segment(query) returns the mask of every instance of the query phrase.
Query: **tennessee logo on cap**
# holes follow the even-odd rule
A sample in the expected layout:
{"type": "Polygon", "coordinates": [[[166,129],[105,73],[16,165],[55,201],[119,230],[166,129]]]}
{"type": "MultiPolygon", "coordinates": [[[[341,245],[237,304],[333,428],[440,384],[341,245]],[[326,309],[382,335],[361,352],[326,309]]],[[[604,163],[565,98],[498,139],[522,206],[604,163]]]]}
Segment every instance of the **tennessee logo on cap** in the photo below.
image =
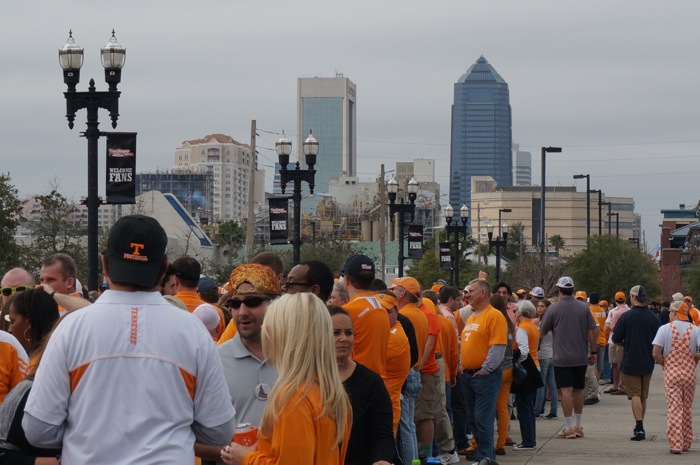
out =
{"type": "Polygon", "coordinates": [[[148,257],[144,255],[141,255],[141,251],[146,245],[139,243],[131,243],[130,246],[132,249],[132,253],[124,253],[122,258],[129,260],[144,261],[148,261],[148,257]]]}

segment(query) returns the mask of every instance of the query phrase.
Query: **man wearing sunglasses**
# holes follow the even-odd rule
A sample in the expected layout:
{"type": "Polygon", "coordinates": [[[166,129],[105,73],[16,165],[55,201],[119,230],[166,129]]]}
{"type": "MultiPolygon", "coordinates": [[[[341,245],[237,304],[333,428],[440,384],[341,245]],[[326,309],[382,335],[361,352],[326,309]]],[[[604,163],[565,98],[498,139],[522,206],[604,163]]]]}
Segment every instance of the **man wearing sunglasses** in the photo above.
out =
{"type": "Polygon", "coordinates": [[[4,305],[13,293],[34,288],[35,284],[34,277],[27,271],[21,268],[14,268],[5,273],[0,282],[0,285],[2,289],[2,304],[4,305]]]}
{"type": "Polygon", "coordinates": [[[301,292],[312,292],[324,302],[328,300],[333,289],[334,279],[332,271],[326,264],[316,260],[311,260],[300,263],[291,269],[286,280],[282,282],[282,290],[284,293],[293,294],[301,292]]]}
{"type": "MultiPolygon", "coordinates": [[[[28,272],[21,268],[13,268],[5,273],[0,282],[1,292],[1,297],[0,297],[2,304],[2,308],[13,293],[22,291],[34,288],[35,282],[33,276],[28,272]]],[[[6,311],[3,311],[0,315],[0,330],[7,330],[8,324],[5,319],[6,311]]]]}
{"type": "MultiPolygon", "coordinates": [[[[280,292],[278,277],[272,269],[260,264],[249,263],[237,266],[230,275],[229,286],[230,291],[224,304],[231,310],[232,319],[238,330],[235,336],[217,347],[217,351],[221,359],[226,380],[239,423],[248,423],[258,427],[268,395],[277,378],[277,372],[267,361],[262,349],[261,331],[266,311],[270,301],[279,296],[280,292]]],[[[207,446],[196,444],[195,449],[196,455],[205,460],[219,461],[221,449],[229,444],[225,443],[218,446],[207,446]]]]}

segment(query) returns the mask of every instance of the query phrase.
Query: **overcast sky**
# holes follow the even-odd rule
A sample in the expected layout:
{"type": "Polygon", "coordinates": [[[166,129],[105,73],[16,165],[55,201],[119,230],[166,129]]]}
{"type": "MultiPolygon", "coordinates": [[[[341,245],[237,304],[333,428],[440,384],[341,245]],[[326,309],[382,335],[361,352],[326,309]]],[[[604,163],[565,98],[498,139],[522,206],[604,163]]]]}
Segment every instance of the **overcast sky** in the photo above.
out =
{"type": "MultiPolygon", "coordinates": [[[[64,86],[57,56],[71,28],[77,43],[86,50],[78,90],[86,90],[90,78],[95,78],[98,90],[106,90],[99,54],[115,27],[119,43],[128,49],[122,79],[118,130],[138,132],[137,171],[171,168],[174,149],[183,141],[222,132],[248,144],[251,119],[257,119],[259,160],[271,186],[275,134],[285,129],[291,140],[296,128],[296,78],[343,74],[357,84],[358,166],[361,180],[375,179],[381,162],[391,169],[397,161],[434,157],[443,193],[448,192],[450,117],[454,83],[482,54],[509,84],[513,121],[513,141],[533,154],[533,184],[539,184],[540,146],[562,146],[564,153],[547,156],[547,185],[574,185],[573,173],[591,174],[591,188],[602,188],[607,196],[633,197],[650,247],[657,244],[662,209],[696,205],[700,199],[700,116],[698,106],[700,99],[700,4],[697,0],[651,1],[467,1],[357,0],[350,2],[311,0],[283,1],[221,0],[175,1],[149,0],[109,2],[40,0],[4,3],[0,26],[3,42],[1,75],[0,124],[5,147],[0,172],[9,171],[22,196],[47,191],[53,179],[59,180],[61,193],[76,199],[87,192],[86,143],[78,134],[85,129],[85,110],[80,111],[70,132],[65,117],[64,86]]],[[[100,111],[101,131],[111,130],[107,113],[100,111]]],[[[100,179],[104,170],[104,139],[100,143],[100,179]]],[[[580,180],[577,189],[585,191],[585,180],[580,180]]]]}

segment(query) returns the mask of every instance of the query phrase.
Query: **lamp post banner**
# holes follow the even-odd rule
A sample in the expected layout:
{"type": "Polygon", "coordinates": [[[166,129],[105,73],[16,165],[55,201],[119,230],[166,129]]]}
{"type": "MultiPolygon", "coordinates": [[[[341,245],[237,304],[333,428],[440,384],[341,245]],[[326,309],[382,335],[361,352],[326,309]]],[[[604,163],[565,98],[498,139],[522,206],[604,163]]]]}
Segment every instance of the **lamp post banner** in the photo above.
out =
{"type": "Polygon", "coordinates": [[[439,242],[440,260],[440,270],[448,270],[452,269],[451,244],[450,242],[439,242]]]}
{"type": "Polygon", "coordinates": [[[413,259],[421,259],[423,254],[423,225],[408,225],[408,258],[413,259]]]}
{"type": "Polygon", "coordinates": [[[135,178],[136,156],[136,145],[137,133],[119,133],[107,133],[106,149],[107,153],[106,168],[106,203],[111,204],[135,204],[135,178]]]}
{"type": "Polygon", "coordinates": [[[288,223],[289,215],[289,208],[288,197],[284,197],[282,198],[269,198],[270,236],[270,244],[272,245],[289,244],[289,239],[288,223]]]}

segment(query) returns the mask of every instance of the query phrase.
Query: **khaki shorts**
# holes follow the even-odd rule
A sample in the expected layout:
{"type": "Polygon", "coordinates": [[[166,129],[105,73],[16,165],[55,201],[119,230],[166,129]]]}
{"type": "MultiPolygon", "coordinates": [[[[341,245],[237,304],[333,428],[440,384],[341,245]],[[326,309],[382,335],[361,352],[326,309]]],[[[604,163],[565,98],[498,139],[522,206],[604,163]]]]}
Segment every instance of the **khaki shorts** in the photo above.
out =
{"type": "Polygon", "coordinates": [[[431,375],[421,373],[420,377],[421,377],[422,388],[419,396],[416,400],[415,406],[414,421],[429,420],[435,419],[436,405],[440,404],[439,387],[440,380],[439,371],[431,375]]]}
{"type": "Polygon", "coordinates": [[[609,362],[612,364],[618,364],[622,362],[623,351],[624,347],[614,344],[609,344],[609,362]]]}
{"type": "Polygon", "coordinates": [[[640,375],[631,375],[623,373],[626,387],[625,390],[629,400],[633,397],[639,397],[644,400],[648,398],[649,387],[652,374],[640,375]]]}

